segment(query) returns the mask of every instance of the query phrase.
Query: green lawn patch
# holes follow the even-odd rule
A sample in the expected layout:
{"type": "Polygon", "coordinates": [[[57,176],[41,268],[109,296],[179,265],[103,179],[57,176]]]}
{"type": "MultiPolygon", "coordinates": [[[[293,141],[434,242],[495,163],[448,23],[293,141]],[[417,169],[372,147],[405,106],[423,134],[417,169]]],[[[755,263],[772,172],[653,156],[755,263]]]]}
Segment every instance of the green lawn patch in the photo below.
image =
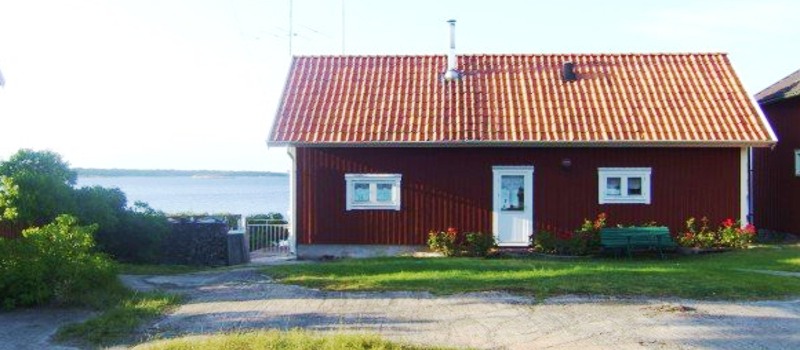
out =
{"type": "Polygon", "coordinates": [[[169,349],[173,350],[184,349],[202,350],[207,349],[239,349],[244,350],[267,349],[329,350],[350,349],[354,350],[363,349],[387,350],[442,349],[444,348],[418,346],[386,341],[375,335],[352,334],[320,335],[311,332],[299,330],[285,331],[270,330],[254,332],[193,336],[164,340],[154,341],[138,345],[133,349],[169,349]]]}
{"type": "Polygon", "coordinates": [[[427,291],[437,294],[446,294],[495,290],[503,290],[543,297],[566,294],[636,296],[740,300],[779,299],[800,295],[800,278],[775,276],[743,271],[738,269],[754,269],[788,271],[800,271],[800,245],[788,246],[768,246],[739,251],[699,256],[673,256],[666,260],[638,257],[631,260],[609,258],[570,260],[542,259],[420,258],[404,258],[349,259],[319,264],[272,266],[264,271],[281,282],[331,290],[349,291],[427,291]]]}
{"type": "Polygon", "coordinates": [[[109,298],[108,304],[99,316],[81,323],[70,324],[63,327],[56,333],[56,340],[64,342],[93,345],[93,346],[110,345],[125,340],[130,336],[133,331],[143,323],[162,315],[177,305],[180,301],[180,296],[159,292],[133,292],[126,289],[109,298]]]}

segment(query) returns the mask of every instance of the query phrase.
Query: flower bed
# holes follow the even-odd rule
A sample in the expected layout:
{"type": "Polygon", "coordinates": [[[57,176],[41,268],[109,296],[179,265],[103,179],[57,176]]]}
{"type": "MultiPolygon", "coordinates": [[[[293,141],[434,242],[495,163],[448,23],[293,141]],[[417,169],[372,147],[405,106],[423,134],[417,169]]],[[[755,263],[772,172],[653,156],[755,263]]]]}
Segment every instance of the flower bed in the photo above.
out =
{"type": "Polygon", "coordinates": [[[581,256],[592,254],[598,251],[600,246],[600,230],[606,226],[606,221],[607,217],[605,213],[600,213],[595,220],[585,219],[582,225],[577,229],[573,231],[560,230],[555,232],[548,230],[540,230],[531,237],[534,251],[541,253],[559,255],[581,256]]]}
{"type": "Polygon", "coordinates": [[[728,249],[738,249],[747,248],[754,240],[756,233],[756,229],[752,224],[748,224],[743,227],[740,222],[729,218],[725,220],[714,230],[710,229],[709,224],[709,220],[704,216],[700,221],[700,226],[698,229],[696,220],[693,216],[686,221],[686,228],[684,232],[677,234],[675,238],[679,245],[686,248],[695,248],[690,250],[695,252],[704,251],[716,251],[728,249]]]}

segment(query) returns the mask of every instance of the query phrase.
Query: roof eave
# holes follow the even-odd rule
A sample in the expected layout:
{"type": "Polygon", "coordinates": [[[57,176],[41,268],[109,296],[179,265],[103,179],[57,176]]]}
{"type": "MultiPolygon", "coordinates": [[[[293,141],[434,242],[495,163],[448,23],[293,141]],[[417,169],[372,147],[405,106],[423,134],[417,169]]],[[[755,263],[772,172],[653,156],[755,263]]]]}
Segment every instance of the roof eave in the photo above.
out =
{"type": "Polygon", "coordinates": [[[656,147],[687,147],[710,148],[771,147],[775,145],[777,141],[769,140],[758,140],[756,141],[412,141],[402,142],[388,141],[366,142],[301,142],[279,141],[269,141],[267,146],[274,147],[404,147],[526,147],[656,147]]]}

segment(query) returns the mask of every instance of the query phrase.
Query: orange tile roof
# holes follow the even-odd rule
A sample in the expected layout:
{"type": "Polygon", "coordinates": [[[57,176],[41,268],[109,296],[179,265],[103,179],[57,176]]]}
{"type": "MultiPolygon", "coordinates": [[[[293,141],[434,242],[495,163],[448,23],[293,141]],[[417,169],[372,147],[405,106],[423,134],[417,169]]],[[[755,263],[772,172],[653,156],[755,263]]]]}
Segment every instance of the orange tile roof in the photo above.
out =
{"type": "Polygon", "coordinates": [[[273,146],[326,144],[389,145],[395,144],[420,145],[552,144],[557,145],[690,145],[705,146],[738,145],[765,146],[775,143],[773,133],[745,91],[724,54],[539,54],[535,55],[460,55],[457,66],[464,76],[460,81],[442,81],[447,56],[357,56],[295,57],[268,143],[273,146]],[[562,64],[573,61],[579,79],[567,83],[561,79],[562,64]]]}

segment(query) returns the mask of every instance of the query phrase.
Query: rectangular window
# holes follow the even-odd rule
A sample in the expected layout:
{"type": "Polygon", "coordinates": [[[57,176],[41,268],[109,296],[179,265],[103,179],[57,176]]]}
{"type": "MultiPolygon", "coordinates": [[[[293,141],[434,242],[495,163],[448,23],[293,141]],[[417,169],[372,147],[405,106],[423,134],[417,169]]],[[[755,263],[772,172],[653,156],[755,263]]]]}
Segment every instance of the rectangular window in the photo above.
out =
{"type": "Polygon", "coordinates": [[[598,196],[599,204],[651,204],[650,187],[650,182],[651,168],[598,168],[598,196]]]}
{"type": "Polygon", "coordinates": [[[795,164],[795,174],[796,176],[800,176],[800,149],[796,149],[794,152],[795,164]]]}
{"type": "Polygon", "coordinates": [[[501,175],[501,211],[524,211],[524,175],[501,175]]]}
{"type": "Polygon", "coordinates": [[[346,190],[346,210],[400,210],[400,198],[401,174],[345,174],[346,190]]]}

